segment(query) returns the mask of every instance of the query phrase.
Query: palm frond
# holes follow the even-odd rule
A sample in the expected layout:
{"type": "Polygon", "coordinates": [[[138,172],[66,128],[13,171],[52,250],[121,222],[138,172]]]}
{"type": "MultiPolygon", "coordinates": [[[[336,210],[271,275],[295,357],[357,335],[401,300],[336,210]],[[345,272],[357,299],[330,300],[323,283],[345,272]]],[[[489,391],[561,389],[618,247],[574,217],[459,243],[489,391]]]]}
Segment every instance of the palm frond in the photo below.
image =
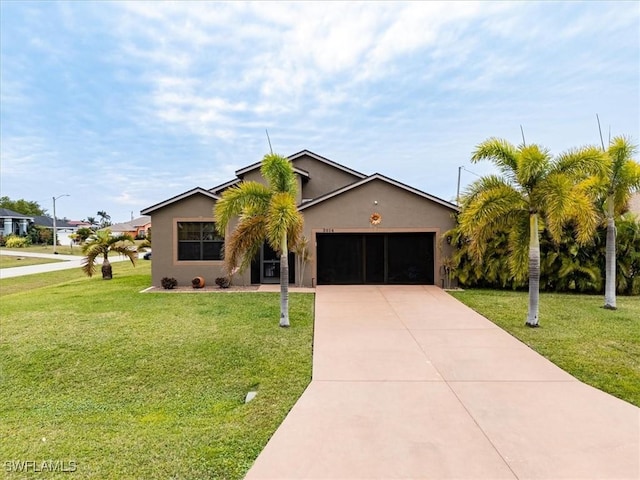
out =
{"type": "Polygon", "coordinates": [[[516,178],[518,183],[528,191],[532,190],[541,178],[544,178],[549,170],[551,162],[551,157],[549,151],[535,144],[521,147],[517,160],[516,178]]]}
{"type": "Polygon", "coordinates": [[[632,143],[630,138],[625,136],[615,136],[612,140],[607,151],[608,156],[612,163],[612,168],[614,172],[619,171],[627,161],[632,160],[634,155],[637,151],[637,146],[632,143]]]}
{"type": "Polygon", "coordinates": [[[459,216],[460,231],[469,239],[469,251],[476,260],[480,261],[488,240],[498,231],[508,231],[512,224],[518,216],[528,216],[528,210],[527,203],[519,192],[506,183],[498,184],[483,191],[475,192],[473,199],[466,204],[459,216]]]}
{"type": "Polygon", "coordinates": [[[502,177],[495,175],[486,175],[471,183],[462,193],[460,199],[460,203],[463,208],[469,203],[473,201],[478,195],[483,194],[487,191],[500,188],[516,188],[502,177]]]}
{"type": "Polygon", "coordinates": [[[534,208],[542,214],[546,227],[554,240],[559,242],[562,231],[562,227],[571,216],[572,204],[571,192],[574,187],[572,180],[566,175],[559,173],[551,173],[539,182],[533,196],[535,206],[534,208]]]}
{"type": "Polygon", "coordinates": [[[137,251],[129,246],[123,245],[113,245],[110,247],[110,251],[115,252],[119,254],[128,258],[135,267],[137,256],[137,251]]]}
{"type": "Polygon", "coordinates": [[[594,146],[586,146],[584,147],[569,150],[557,156],[553,167],[553,171],[564,173],[577,181],[580,181],[593,175],[600,176],[606,175],[608,168],[606,156],[602,150],[594,146]]]}
{"type": "Polygon", "coordinates": [[[225,240],[224,249],[224,256],[225,268],[228,272],[232,272],[238,267],[242,272],[249,266],[253,258],[255,257],[264,241],[266,233],[265,227],[266,221],[264,216],[257,215],[255,216],[241,218],[235,229],[229,234],[225,240]]]}
{"type": "Polygon", "coordinates": [[[518,153],[517,148],[507,141],[503,139],[492,137],[476,146],[471,158],[471,161],[475,163],[482,160],[488,160],[495,164],[503,174],[512,178],[518,167],[517,163],[518,153]]]}
{"type": "Polygon", "coordinates": [[[285,234],[293,233],[296,238],[287,241],[287,247],[296,243],[297,241],[297,236],[301,230],[302,224],[302,218],[296,207],[295,198],[288,193],[284,192],[274,194],[266,216],[266,236],[267,240],[274,250],[281,251],[283,246],[281,242],[285,234]]]}
{"type": "Polygon", "coordinates": [[[262,215],[267,209],[272,193],[267,186],[253,181],[243,182],[240,185],[232,187],[224,191],[220,199],[216,203],[214,210],[214,218],[219,235],[224,235],[227,227],[231,219],[242,214],[247,216],[256,215],[262,215]]]}
{"type": "Polygon", "coordinates": [[[96,268],[95,259],[97,258],[95,257],[92,258],[88,256],[84,258],[83,257],[81,264],[81,269],[87,276],[92,277],[95,272],[96,268]]]}
{"type": "Polygon", "coordinates": [[[121,235],[110,236],[107,243],[110,245],[113,245],[119,243],[124,243],[128,242],[133,244],[134,242],[135,244],[133,237],[129,234],[119,234],[121,235]]]}
{"type": "Polygon", "coordinates": [[[268,182],[273,192],[288,193],[295,198],[297,193],[297,188],[296,179],[291,162],[284,157],[277,154],[267,154],[263,159],[261,167],[261,173],[268,182]]]}

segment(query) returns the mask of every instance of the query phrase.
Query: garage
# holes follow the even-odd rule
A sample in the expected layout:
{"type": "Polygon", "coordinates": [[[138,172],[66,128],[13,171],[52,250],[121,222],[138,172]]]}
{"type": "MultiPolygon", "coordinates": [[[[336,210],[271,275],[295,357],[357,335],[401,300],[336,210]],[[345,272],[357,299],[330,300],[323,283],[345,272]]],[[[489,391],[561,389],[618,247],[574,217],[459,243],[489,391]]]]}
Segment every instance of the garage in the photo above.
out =
{"type": "Polygon", "coordinates": [[[340,284],[434,284],[434,256],[435,234],[427,232],[404,233],[318,233],[316,238],[317,242],[317,283],[321,285],[340,284]]]}

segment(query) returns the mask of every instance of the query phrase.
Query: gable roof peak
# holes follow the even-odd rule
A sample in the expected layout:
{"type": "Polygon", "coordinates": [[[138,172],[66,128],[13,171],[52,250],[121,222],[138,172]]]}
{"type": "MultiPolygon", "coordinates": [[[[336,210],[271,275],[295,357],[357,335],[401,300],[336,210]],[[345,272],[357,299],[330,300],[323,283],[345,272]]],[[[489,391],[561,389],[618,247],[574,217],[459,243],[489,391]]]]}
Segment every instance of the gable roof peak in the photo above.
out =
{"type": "Polygon", "coordinates": [[[442,199],[410,186],[379,173],[375,173],[346,186],[312,200],[301,205],[298,209],[302,210],[311,207],[324,201],[337,196],[366,184],[375,180],[379,180],[434,202],[455,211],[459,211],[459,207],[454,204],[442,199]]]}
{"type": "Polygon", "coordinates": [[[141,215],[149,215],[153,212],[171,204],[189,197],[194,195],[199,194],[206,196],[214,200],[219,200],[220,197],[208,190],[201,187],[196,187],[192,189],[170,198],[164,201],[141,210],[141,215]]]}

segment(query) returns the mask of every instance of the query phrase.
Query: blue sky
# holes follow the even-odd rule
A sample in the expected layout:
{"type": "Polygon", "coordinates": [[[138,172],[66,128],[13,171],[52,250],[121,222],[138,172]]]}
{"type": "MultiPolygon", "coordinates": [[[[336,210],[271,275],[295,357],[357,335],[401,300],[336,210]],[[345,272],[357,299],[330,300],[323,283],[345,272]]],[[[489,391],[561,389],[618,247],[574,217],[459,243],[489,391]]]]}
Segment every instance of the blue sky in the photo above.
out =
{"type": "Polygon", "coordinates": [[[522,124],[527,143],[539,143],[555,153],[586,144],[600,144],[596,116],[600,115],[604,136],[626,134],[639,141],[640,103],[640,2],[354,2],[247,3],[187,2],[22,2],[1,0],[0,195],[37,201],[51,212],[53,195],[70,194],[56,202],[58,216],[81,220],[105,209],[115,221],[125,221],[142,209],[197,186],[210,188],[234,177],[234,171],[259,160],[269,151],[264,129],[269,131],[274,151],[286,155],[307,149],[369,175],[378,172],[447,200],[455,199],[459,165],[463,186],[492,171],[489,164],[468,162],[475,145],[493,135],[520,144],[522,124]]]}

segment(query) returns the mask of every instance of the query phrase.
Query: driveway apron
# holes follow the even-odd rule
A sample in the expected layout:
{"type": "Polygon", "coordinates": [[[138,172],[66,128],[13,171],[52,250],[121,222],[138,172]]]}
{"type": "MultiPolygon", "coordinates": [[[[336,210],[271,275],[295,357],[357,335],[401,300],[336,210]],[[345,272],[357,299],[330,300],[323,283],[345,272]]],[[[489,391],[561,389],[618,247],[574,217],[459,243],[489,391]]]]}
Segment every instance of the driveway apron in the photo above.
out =
{"type": "Polygon", "coordinates": [[[640,479],[640,408],[583,384],[436,286],[319,286],[316,290],[313,371],[313,380],[277,430],[245,478],[252,479],[640,479]]]}

